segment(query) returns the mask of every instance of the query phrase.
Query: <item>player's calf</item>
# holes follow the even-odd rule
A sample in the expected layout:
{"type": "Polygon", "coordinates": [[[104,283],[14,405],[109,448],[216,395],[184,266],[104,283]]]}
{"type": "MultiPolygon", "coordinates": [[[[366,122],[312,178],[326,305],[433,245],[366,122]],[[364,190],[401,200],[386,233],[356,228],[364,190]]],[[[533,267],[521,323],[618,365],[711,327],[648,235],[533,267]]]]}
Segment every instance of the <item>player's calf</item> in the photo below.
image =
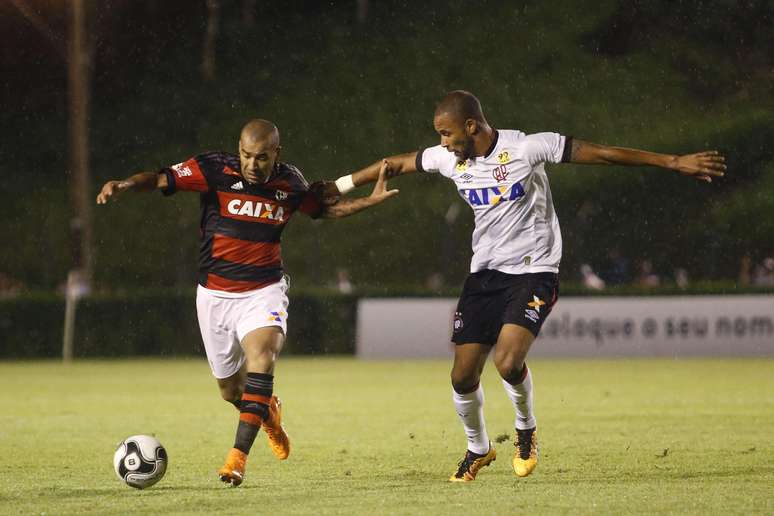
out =
{"type": "Polygon", "coordinates": [[[244,469],[247,456],[264,421],[269,418],[269,406],[272,402],[273,375],[261,373],[248,373],[244,391],[240,403],[240,415],[234,445],[227,458],[225,464],[219,471],[220,479],[235,486],[242,482],[244,475],[244,469]]]}

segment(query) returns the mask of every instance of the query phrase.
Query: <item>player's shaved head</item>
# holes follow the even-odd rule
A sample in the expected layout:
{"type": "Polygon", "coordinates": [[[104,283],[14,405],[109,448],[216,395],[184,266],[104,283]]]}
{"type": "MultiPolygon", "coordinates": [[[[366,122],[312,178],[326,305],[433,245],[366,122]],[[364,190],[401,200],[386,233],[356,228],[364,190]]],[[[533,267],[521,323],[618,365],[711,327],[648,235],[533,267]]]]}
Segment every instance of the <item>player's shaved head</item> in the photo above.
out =
{"type": "Polygon", "coordinates": [[[278,128],[272,122],[262,119],[251,119],[242,129],[238,145],[241,169],[241,173],[249,183],[253,184],[265,182],[276,168],[277,161],[281,148],[278,128]]]}
{"type": "Polygon", "coordinates": [[[447,93],[438,104],[435,111],[435,116],[445,115],[457,121],[461,122],[470,119],[485,123],[486,121],[479,101],[472,93],[462,90],[457,90],[447,93]]]}
{"type": "Polygon", "coordinates": [[[279,147],[279,132],[277,127],[270,121],[262,119],[252,119],[244,126],[241,132],[240,138],[243,144],[248,145],[265,141],[275,147],[279,147]]]}

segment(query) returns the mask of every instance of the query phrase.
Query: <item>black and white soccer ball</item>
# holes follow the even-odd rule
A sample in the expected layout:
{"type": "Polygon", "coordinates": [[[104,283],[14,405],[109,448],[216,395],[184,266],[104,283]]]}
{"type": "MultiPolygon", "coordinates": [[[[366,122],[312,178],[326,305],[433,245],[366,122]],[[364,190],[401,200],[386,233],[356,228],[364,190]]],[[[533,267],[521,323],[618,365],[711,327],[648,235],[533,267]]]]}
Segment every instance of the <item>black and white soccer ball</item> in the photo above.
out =
{"type": "Polygon", "coordinates": [[[131,487],[142,489],[156,484],[165,474],[167,467],[168,459],[166,450],[155,437],[147,435],[135,435],[127,438],[119,444],[114,456],[114,469],[119,478],[131,487]]]}

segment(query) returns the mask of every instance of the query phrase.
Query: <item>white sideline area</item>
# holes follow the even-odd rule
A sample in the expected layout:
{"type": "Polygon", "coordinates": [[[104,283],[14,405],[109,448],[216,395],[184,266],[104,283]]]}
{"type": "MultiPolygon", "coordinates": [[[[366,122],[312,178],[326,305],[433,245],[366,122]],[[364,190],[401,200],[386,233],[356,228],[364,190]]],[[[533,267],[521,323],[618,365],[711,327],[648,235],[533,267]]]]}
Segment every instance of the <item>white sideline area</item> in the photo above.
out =
{"type": "MultiPolygon", "coordinates": [[[[741,295],[715,296],[618,297],[560,297],[530,352],[530,356],[557,357],[668,357],[711,356],[774,356],[774,295],[741,295]]],[[[358,303],[356,352],[358,357],[367,359],[390,358],[425,358],[450,357],[454,348],[450,340],[453,317],[457,300],[450,298],[363,298],[358,303]]]]}

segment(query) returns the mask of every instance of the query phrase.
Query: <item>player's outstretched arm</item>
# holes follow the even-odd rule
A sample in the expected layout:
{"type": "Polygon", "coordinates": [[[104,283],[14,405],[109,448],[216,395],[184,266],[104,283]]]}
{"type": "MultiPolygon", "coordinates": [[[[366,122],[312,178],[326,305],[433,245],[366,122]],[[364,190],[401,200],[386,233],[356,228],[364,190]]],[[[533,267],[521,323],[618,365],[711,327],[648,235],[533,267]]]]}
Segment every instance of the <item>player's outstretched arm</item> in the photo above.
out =
{"type": "Polygon", "coordinates": [[[380,203],[389,198],[400,193],[397,189],[387,190],[387,182],[388,172],[390,165],[387,159],[380,161],[380,166],[377,172],[376,184],[370,196],[353,199],[344,199],[340,200],[334,204],[326,205],[323,210],[322,216],[326,218],[339,218],[348,216],[380,203]]]}
{"type": "Polygon", "coordinates": [[[685,176],[691,176],[699,180],[711,182],[713,177],[723,177],[726,169],[725,157],[717,151],[707,151],[679,156],[655,153],[642,150],[608,146],[592,143],[577,139],[572,139],[570,162],[582,164],[613,164],[634,166],[649,165],[673,170],[685,176]]]}
{"type": "Polygon", "coordinates": [[[154,172],[141,172],[122,180],[112,180],[105,183],[102,188],[96,199],[97,204],[105,204],[110,201],[115,199],[118,195],[126,191],[149,192],[159,189],[167,188],[167,178],[165,174],[161,174],[154,172]]]}
{"type": "Polygon", "coordinates": [[[417,152],[412,152],[392,156],[374,163],[349,175],[343,176],[336,180],[335,185],[339,193],[345,194],[356,187],[377,181],[379,178],[381,168],[385,160],[387,163],[386,178],[390,178],[405,174],[416,172],[416,160],[417,152]]]}

